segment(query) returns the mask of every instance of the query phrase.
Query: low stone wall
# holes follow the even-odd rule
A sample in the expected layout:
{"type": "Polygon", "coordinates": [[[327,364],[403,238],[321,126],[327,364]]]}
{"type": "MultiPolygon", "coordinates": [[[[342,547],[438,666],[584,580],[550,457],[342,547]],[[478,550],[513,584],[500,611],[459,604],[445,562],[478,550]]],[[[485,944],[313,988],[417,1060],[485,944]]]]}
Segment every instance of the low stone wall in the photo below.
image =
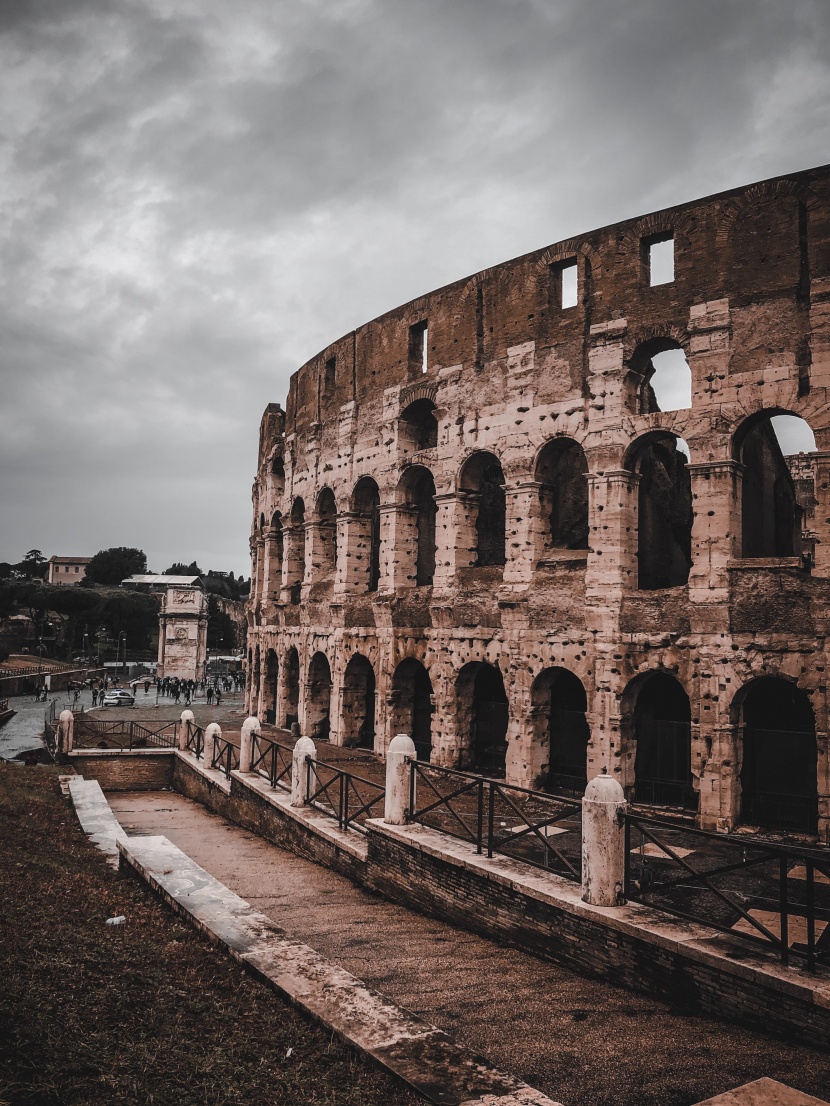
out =
{"type": "Polygon", "coordinates": [[[69,753],[68,760],[78,773],[88,779],[97,780],[104,791],[158,790],[173,788],[175,751],[171,749],[145,749],[126,751],[117,750],[77,749],[69,753]]]}

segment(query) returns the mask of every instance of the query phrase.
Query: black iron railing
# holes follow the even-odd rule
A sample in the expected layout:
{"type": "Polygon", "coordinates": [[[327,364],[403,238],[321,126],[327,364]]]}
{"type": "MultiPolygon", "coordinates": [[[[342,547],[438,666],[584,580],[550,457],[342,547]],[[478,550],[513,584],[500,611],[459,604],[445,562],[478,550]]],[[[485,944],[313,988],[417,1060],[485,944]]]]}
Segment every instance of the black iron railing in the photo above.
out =
{"type": "Polygon", "coordinates": [[[293,749],[289,746],[283,745],[259,734],[253,734],[252,739],[252,755],[251,770],[267,779],[273,788],[279,787],[290,792],[291,786],[293,749]]]}
{"type": "Polygon", "coordinates": [[[163,723],[117,720],[92,719],[76,715],[74,721],[73,742],[74,748],[89,748],[131,750],[151,747],[166,748],[176,747],[177,742],[178,724],[174,722],[163,723]]]}
{"type": "Polygon", "coordinates": [[[204,745],[204,728],[192,721],[187,719],[186,726],[185,747],[189,751],[198,759],[202,756],[204,745]]]}
{"type": "Polygon", "coordinates": [[[490,857],[498,853],[556,873],[578,883],[581,877],[581,802],[569,798],[509,785],[504,782],[413,760],[410,764],[410,786],[409,819],[468,842],[490,857]]]}
{"type": "Polygon", "coordinates": [[[718,834],[683,826],[669,820],[629,813],[626,817],[626,856],[625,897],[742,939],[774,947],[785,966],[792,955],[803,958],[811,972],[821,963],[830,963],[830,855],[815,850],[765,843],[754,837],[718,834]]]}
{"type": "Polygon", "coordinates": [[[381,813],[386,789],[381,785],[310,757],[306,757],[307,787],[307,802],[337,821],[339,828],[344,830],[353,829],[365,833],[364,821],[381,813]]]}
{"type": "Polygon", "coordinates": [[[220,736],[215,738],[212,757],[210,767],[221,771],[230,779],[231,772],[239,768],[239,747],[230,740],[220,736]]]}

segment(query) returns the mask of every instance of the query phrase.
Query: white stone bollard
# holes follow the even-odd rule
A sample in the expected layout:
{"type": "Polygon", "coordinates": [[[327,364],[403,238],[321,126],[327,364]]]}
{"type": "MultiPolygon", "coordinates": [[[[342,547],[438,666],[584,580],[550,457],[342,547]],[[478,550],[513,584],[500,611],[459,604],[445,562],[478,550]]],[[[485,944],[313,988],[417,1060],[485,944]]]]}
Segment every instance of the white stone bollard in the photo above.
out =
{"type": "Polygon", "coordinates": [[[308,774],[306,766],[306,757],[316,758],[316,746],[310,737],[300,737],[293,748],[292,770],[291,807],[298,807],[305,806],[308,800],[308,774]]]}
{"type": "Polygon", "coordinates": [[[582,899],[589,904],[613,908],[622,904],[624,893],[625,867],[625,814],[627,807],[622,788],[603,768],[603,773],[588,783],[582,803],[582,899]]]}
{"type": "Polygon", "coordinates": [[[409,794],[410,777],[409,762],[417,757],[416,749],[412,738],[406,734],[398,734],[392,740],[386,754],[386,782],[384,812],[384,822],[394,825],[402,825],[406,823],[409,794]]]}
{"type": "Polygon", "coordinates": [[[187,747],[188,727],[188,723],[195,722],[193,712],[189,710],[185,710],[181,713],[178,730],[178,748],[185,751],[187,747]]]}
{"type": "Polygon", "coordinates": [[[222,737],[221,727],[216,723],[211,723],[206,728],[204,732],[204,736],[203,757],[205,766],[210,768],[215,754],[215,748],[216,740],[222,737]]]}
{"type": "Polygon", "coordinates": [[[57,748],[59,753],[66,754],[71,753],[73,746],[74,724],[74,716],[71,710],[68,709],[60,712],[57,739],[57,748]]]}
{"type": "Polygon", "coordinates": [[[239,771],[247,773],[251,771],[253,748],[253,736],[261,734],[261,728],[259,720],[256,716],[249,716],[242,725],[240,739],[239,771]]]}

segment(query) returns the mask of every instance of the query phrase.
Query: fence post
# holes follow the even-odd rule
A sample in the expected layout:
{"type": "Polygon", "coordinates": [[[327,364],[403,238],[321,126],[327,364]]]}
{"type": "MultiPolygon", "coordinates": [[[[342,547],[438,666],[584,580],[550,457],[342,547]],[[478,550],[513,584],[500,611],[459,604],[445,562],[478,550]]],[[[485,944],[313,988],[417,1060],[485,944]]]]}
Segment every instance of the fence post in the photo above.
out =
{"type": "Polygon", "coordinates": [[[178,729],[178,748],[186,751],[189,726],[188,724],[194,722],[194,716],[192,711],[188,710],[184,710],[181,714],[178,729]]]}
{"type": "Polygon", "coordinates": [[[316,758],[316,745],[310,737],[300,737],[294,747],[292,759],[292,784],[290,806],[295,807],[306,806],[309,792],[308,779],[308,773],[306,767],[306,757],[316,758]]]}
{"type": "Polygon", "coordinates": [[[627,808],[622,786],[603,769],[603,773],[588,783],[582,803],[582,899],[589,904],[610,907],[621,905],[625,892],[625,815],[627,808]]]}
{"type": "Polygon", "coordinates": [[[253,755],[253,735],[259,736],[261,732],[259,719],[255,716],[249,716],[242,725],[240,739],[239,772],[250,773],[253,755]]]}
{"type": "Polygon", "coordinates": [[[206,727],[204,734],[203,757],[205,767],[211,768],[215,755],[215,744],[217,739],[221,738],[221,727],[216,723],[212,723],[206,727]]]}
{"type": "Polygon", "coordinates": [[[71,752],[73,747],[74,725],[74,717],[72,711],[67,709],[61,712],[59,719],[57,747],[60,753],[67,754],[71,752]]]}
{"type": "MultiPolygon", "coordinates": [[[[411,737],[403,733],[395,736],[391,742],[386,754],[386,780],[384,804],[384,822],[393,825],[404,825],[407,819],[407,792],[411,790],[408,786],[407,774],[409,770],[409,762],[417,757],[416,748],[411,737]]],[[[413,775],[410,802],[414,807],[415,795],[415,784],[413,775]]]]}

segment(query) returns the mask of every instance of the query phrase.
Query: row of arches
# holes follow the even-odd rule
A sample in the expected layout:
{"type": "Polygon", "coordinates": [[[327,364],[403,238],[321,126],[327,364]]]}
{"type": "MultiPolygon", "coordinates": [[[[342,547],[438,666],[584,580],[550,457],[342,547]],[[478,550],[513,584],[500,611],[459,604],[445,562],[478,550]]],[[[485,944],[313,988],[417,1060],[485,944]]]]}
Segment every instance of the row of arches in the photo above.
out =
{"type": "MultiPolygon", "coordinates": [[[[687,584],[692,563],[693,506],[688,447],[675,433],[655,430],[633,443],[624,460],[625,468],[637,477],[637,577],[640,590],[655,590],[687,584]]],[[[805,499],[799,493],[784,451],[796,443],[816,447],[807,423],[787,415],[782,433],[780,414],[765,412],[746,421],[735,438],[735,453],[742,470],[742,556],[746,558],[793,557],[801,556],[805,499]]],[[[320,490],[310,517],[302,497],[295,498],[287,521],[277,510],[270,519],[267,592],[274,596],[283,588],[288,601],[299,604],[304,580],[319,583],[334,579],[338,564],[338,508],[331,488],[320,490]]],[[[589,549],[589,496],[588,461],[580,443],[562,436],[546,443],[537,456],[534,473],[536,542],[539,561],[560,551],[589,549]]],[[[477,451],[465,461],[458,478],[458,540],[473,567],[504,566],[507,559],[508,510],[506,481],[500,459],[490,451],[477,451]]],[[[401,475],[395,498],[396,528],[393,536],[397,560],[405,565],[396,582],[408,586],[431,586],[436,568],[436,486],[432,472],[423,464],[413,464],[401,475]]],[[[375,592],[382,576],[381,492],[374,478],[365,476],[355,484],[344,518],[347,528],[345,584],[351,592],[375,592]]],[[[265,535],[266,519],[261,515],[260,530],[265,535]]]]}
{"type": "MultiPolygon", "coordinates": [[[[779,677],[761,677],[750,682],[735,695],[732,710],[739,737],[741,821],[774,829],[815,833],[818,819],[818,753],[815,719],[808,695],[794,683],[779,677]]],[[[699,801],[692,769],[692,711],[688,695],[676,676],[658,669],[633,678],[621,698],[622,740],[635,749],[633,801],[644,804],[694,812],[699,801]]],[[[581,795],[587,783],[591,734],[586,690],[579,678],[565,667],[549,667],[537,675],[531,687],[530,737],[539,769],[534,785],[555,793],[581,795]]],[[[497,778],[505,776],[510,707],[502,673],[497,665],[476,661],[465,664],[457,674],[451,705],[458,744],[454,765],[497,778]]],[[[321,741],[330,738],[333,709],[339,709],[338,738],[341,744],[374,750],[380,719],[375,670],[366,655],[354,652],[344,670],[338,708],[334,708],[331,666],[324,652],[318,650],[310,659],[305,687],[305,726],[311,736],[321,741]]],[[[433,723],[437,705],[428,668],[411,656],[395,667],[386,703],[391,733],[406,732],[412,735],[420,760],[433,760],[433,723]]],[[[299,652],[292,646],[283,657],[283,683],[278,682],[279,661],[273,649],[264,658],[261,705],[266,721],[286,726],[298,720],[301,688],[299,652]]],[[[259,648],[250,657],[253,686],[259,687],[259,648]]]]}

